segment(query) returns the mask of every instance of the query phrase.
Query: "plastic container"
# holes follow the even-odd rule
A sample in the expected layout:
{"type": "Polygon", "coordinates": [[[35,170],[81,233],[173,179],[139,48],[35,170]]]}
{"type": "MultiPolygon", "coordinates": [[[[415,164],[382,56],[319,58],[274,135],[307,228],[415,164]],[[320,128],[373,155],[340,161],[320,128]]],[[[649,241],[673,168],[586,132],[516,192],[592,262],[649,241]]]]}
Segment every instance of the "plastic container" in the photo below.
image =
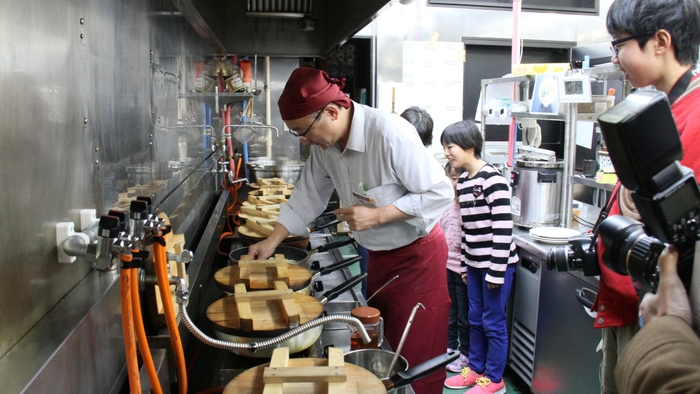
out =
{"type": "Polygon", "coordinates": [[[360,333],[356,331],[352,332],[350,350],[365,349],[376,349],[380,347],[383,341],[383,322],[378,309],[366,306],[353,308],[350,315],[360,320],[364,326],[371,339],[369,343],[365,344],[362,340],[360,333]]]}

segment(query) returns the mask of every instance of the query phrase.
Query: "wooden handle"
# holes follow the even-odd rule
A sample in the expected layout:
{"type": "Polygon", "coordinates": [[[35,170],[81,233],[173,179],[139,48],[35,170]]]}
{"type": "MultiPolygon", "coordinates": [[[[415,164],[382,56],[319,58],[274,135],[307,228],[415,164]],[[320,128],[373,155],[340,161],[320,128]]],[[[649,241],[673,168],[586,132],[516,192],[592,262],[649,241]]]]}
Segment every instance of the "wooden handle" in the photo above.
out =
{"type": "Polygon", "coordinates": [[[234,294],[235,299],[236,303],[259,301],[279,300],[288,299],[294,299],[294,292],[290,289],[285,290],[263,290],[251,292],[242,293],[238,293],[234,294]]]}

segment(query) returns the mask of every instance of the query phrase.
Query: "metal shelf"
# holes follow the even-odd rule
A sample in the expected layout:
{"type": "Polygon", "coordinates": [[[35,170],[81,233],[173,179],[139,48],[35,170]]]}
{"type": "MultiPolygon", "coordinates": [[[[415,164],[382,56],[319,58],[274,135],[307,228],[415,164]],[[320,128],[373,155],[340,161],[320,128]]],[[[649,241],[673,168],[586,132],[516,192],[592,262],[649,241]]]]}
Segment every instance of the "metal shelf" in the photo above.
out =
{"type": "Polygon", "coordinates": [[[511,83],[530,82],[534,80],[526,75],[519,75],[517,76],[511,76],[499,78],[484,79],[480,80],[482,85],[486,85],[500,83],[511,83]]]}
{"type": "Polygon", "coordinates": [[[596,182],[596,180],[592,178],[588,178],[578,175],[574,175],[569,178],[571,183],[578,184],[602,190],[608,191],[612,192],[615,186],[614,184],[605,184],[596,182]]]}
{"type": "Polygon", "coordinates": [[[235,103],[250,99],[254,97],[253,93],[244,92],[242,93],[216,93],[203,92],[199,93],[192,93],[178,94],[178,98],[183,98],[205,103],[213,107],[217,107],[217,95],[218,97],[218,106],[221,106],[225,104],[235,103]]]}
{"type": "Polygon", "coordinates": [[[523,118],[543,120],[564,121],[566,120],[566,114],[549,114],[541,113],[519,112],[513,112],[510,117],[517,118],[523,118]]]}

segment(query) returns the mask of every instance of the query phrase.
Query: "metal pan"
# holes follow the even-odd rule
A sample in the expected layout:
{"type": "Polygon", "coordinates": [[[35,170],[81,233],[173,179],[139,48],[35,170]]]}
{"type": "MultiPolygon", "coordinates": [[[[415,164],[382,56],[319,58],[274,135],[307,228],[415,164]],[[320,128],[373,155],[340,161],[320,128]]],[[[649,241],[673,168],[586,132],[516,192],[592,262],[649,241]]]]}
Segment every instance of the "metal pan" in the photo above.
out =
{"type": "MultiPolygon", "coordinates": [[[[310,236],[290,236],[282,241],[280,245],[294,247],[302,249],[306,248],[309,244],[310,236]]],[[[250,233],[246,233],[239,231],[238,234],[245,245],[250,245],[264,240],[268,237],[261,235],[254,235],[250,233]]],[[[329,227],[339,224],[339,220],[335,219],[323,224],[308,229],[309,233],[312,234],[329,227]]]]}
{"type": "MultiPolygon", "coordinates": [[[[316,281],[319,277],[349,266],[361,260],[362,256],[357,256],[320,268],[316,267],[316,263],[312,264],[313,271],[293,263],[294,267],[290,267],[290,279],[289,288],[296,292],[309,295],[313,295],[311,290],[322,291],[322,283],[316,281]],[[295,267],[295,273],[294,277],[298,280],[292,280],[291,269],[295,267]],[[307,278],[302,283],[301,278],[307,278]]],[[[216,285],[222,290],[229,295],[234,294],[234,285],[245,282],[240,279],[239,272],[237,265],[230,265],[219,270],[215,273],[214,278],[216,285]]],[[[269,283],[270,289],[272,289],[272,283],[269,283]]]]}
{"type": "MultiPolygon", "coordinates": [[[[443,368],[452,361],[459,357],[459,353],[455,351],[436,357],[407,370],[393,374],[390,378],[381,380],[370,371],[350,363],[346,363],[348,375],[348,384],[345,391],[349,394],[359,393],[364,394],[392,393],[398,388],[406,386],[430,374],[443,368]]],[[[235,378],[225,387],[223,394],[262,394],[265,387],[263,380],[264,369],[270,364],[263,364],[247,370],[235,378]]],[[[325,383],[310,384],[301,383],[288,387],[296,393],[305,393],[320,392],[327,387],[325,383]]],[[[299,358],[290,360],[290,366],[300,366],[307,367],[328,365],[328,360],[316,358],[299,358]]]]}
{"type": "MultiPolygon", "coordinates": [[[[237,343],[252,343],[274,338],[289,331],[289,327],[267,330],[255,330],[247,332],[235,327],[237,319],[237,309],[235,305],[234,296],[227,296],[211,304],[207,309],[207,316],[212,323],[213,329],[217,337],[222,340],[237,343]],[[222,314],[218,314],[220,310],[226,311],[222,314]]],[[[304,305],[304,310],[310,311],[311,316],[307,316],[301,320],[300,325],[316,319],[323,314],[323,305],[329,301],[336,298],[343,293],[351,289],[363,280],[368,274],[364,273],[356,276],[330,290],[319,300],[304,294],[295,293],[294,298],[297,304],[304,305]]],[[[304,350],[317,341],[321,334],[324,325],[320,325],[280,343],[275,347],[289,347],[291,354],[304,350]]],[[[274,347],[253,352],[246,350],[231,350],[235,353],[244,356],[256,358],[271,358],[274,347]]],[[[283,323],[277,326],[282,327],[283,323]]]]}
{"type": "MultiPolygon", "coordinates": [[[[278,246],[272,254],[282,254],[288,260],[307,269],[310,269],[308,261],[313,254],[324,252],[354,243],[355,239],[349,238],[346,240],[326,244],[318,247],[308,252],[301,249],[284,246],[278,246]]],[[[229,255],[230,260],[232,264],[237,264],[241,257],[249,254],[249,247],[244,247],[233,250],[229,255]]]]}

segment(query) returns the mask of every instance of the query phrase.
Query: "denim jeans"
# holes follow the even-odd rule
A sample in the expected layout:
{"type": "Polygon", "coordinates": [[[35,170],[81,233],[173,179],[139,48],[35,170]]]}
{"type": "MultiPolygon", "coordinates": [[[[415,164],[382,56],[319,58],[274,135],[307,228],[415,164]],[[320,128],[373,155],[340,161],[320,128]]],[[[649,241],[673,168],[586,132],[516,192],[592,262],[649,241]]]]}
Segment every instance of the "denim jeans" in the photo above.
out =
{"type": "Polygon", "coordinates": [[[508,338],[506,319],[506,306],[508,301],[515,269],[515,264],[510,264],[507,268],[503,284],[494,289],[488,289],[486,279],[487,269],[468,267],[468,283],[467,287],[469,298],[470,347],[469,352],[469,367],[477,373],[484,373],[491,381],[501,382],[507,360],[508,338]]]}
{"type": "Polygon", "coordinates": [[[447,278],[448,290],[451,301],[449,320],[448,339],[448,348],[457,349],[466,357],[469,353],[470,327],[468,319],[469,305],[467,291],[467,286],[462,280],[461,273],[456,273],[447,269],[447,278]]]}

